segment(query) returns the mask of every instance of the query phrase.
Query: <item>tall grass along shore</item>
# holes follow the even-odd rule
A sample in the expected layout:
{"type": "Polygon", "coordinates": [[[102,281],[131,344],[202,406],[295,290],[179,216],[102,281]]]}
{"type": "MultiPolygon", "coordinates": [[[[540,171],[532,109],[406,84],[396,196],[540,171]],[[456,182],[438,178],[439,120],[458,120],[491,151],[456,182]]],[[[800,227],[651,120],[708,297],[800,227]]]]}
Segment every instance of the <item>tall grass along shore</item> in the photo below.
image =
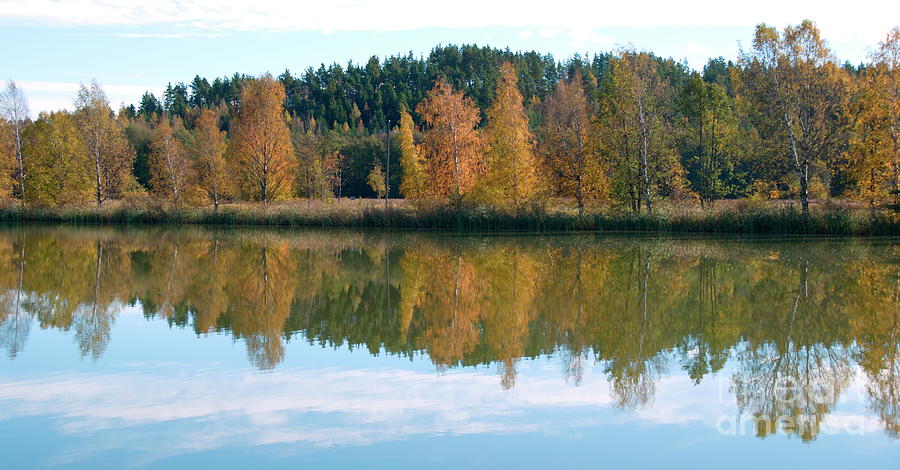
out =
{"type": "Polygon", "coordinates": [[[38,223],[91,225],[96,224],[182,224],[299,227],[336,227],[419,230],[564,232],[569,231],[621,231],[772,235],[825,235],[900,236],[900,217],[894,212],[825,204],[805,215],[794,205],[752,204],[745,200],[722,205],[711,211],[671,206],[661,208],[650,214],[603,210],[589,211],[582,215],[564,206],[538,207],[509,211],[447,205],[417,207],[396,200],[386,209],[380,200],[343,201],[331,203],[288,202],[268,205],[254,204],[225,205],[216,211],[210,208],[177,209],[164,206],[110,204],[101,208],[83,207],[44,208],[11,204],[0,207],[0,224],[38,223]]]}

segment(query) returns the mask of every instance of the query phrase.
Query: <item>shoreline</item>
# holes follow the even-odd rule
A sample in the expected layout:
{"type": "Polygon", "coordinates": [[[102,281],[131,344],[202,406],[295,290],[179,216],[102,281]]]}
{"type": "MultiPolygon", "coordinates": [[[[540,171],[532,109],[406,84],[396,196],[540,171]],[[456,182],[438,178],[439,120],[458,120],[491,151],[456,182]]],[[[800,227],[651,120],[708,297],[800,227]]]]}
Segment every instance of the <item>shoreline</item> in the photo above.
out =
{"type": "Polygon", "coordinates": [[[406,207],[384,208],[375,204],[356,208],[328,207],[324,210],[309,208],[300,203],[266,206],[259,205],[225,206],[216,211],[211,208],[191,208],[183,209],[129,206],[41,208],[37,207],[7,206],[0,207],[0,225],[34,224],[65,225],[125,225],[129,226],[180,225],[306,228],[382,229],[408,231],[448,231],[460,233],[489,232],[550,233],[605,232],[764,235],[885,236],[900,236],[900,222],[897,215],[885,211],[871,212],[867,210],[819,209],[806,216],[792,206],[751,208],[744,210],[727,209],[709,213],[666,213],[660,211],[649,214],[587,212],[582,216],[565,212],[534,209],[511,211],[440,207],[421,209],[406,207]]]}

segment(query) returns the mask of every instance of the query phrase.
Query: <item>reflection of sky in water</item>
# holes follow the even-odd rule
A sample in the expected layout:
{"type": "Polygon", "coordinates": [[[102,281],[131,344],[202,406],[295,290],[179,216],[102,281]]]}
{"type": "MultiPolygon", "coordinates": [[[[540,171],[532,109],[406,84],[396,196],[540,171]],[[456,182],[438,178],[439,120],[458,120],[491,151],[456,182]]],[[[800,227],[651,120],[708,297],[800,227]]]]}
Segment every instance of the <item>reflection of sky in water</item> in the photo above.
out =
{"type": "Polygon", "coordinates": [[[127,306],[116,320],[108,349],[100,360],[79,359],[71,333],[32,328],[28,346],[15,360],[0,363],[0,434],[5,450],[4,469],[41,467],[118,468],[125,464],[158,468],[249,467],[281,468],[323,463],[340,468],[356,465],[380,468],[458,467],[468,465],[549,469],[578,464],[592,468],[671,465],[676,461],[695,468],[781,467],[788,463],[799,468],[895,468],[900,459],[900,443],[886,437],[878,420],[866,411],[859,374],[827,418],[831,424],[862,423],[863,435],[821,433],[813,443],[782,435],[759,439],[751,435],[725,436],[716,431],[718,418],[738,413],[730,389],[730,366],[694,385],[677,364],[671,364],[657,384],[652,403],[635,411],[616,410],[601,365],[586,366],[580,386],[567,382],[559,356],[521,361],[515,389],[503,391],[496,367],[455,368],[439,373],[427,358],[373,357],[364,349],[324,348],[296,339],[288,344],[284,362],[276,370],[261,372],[248,365],[245,346],[223,334],[198,338],[188,330],[172,329],[163,321],[148,321],[127,306]]]}

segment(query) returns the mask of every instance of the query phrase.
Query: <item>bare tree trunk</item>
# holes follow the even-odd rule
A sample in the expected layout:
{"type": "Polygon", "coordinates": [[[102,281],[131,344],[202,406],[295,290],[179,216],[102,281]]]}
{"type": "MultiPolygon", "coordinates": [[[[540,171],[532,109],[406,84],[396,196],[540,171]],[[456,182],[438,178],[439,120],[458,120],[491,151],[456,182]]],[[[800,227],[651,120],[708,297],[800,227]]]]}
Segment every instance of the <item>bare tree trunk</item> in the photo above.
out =
{"type": "Polygon", "coordinates": [[[101,165],[99,152],[96,148],[94,151],[94,158],[96,178],[96,197],[97,207],[100,208],[103,202],[102,195],[103,191],[102,186],[101,165]]]}
{"type": "Polygon", "coordinates": [[[643,195],[645,204],[648,212],[652,212],[650,193],[649,164],[648,160],[649,134],[644,112],[643,104],[639,101],[639,116],[641,135],[641,175],[643,186],[643,195]]]}
{"type": "Polygon", "coordinates": [[[15,150],[18,167],[18,172],[17,176],[19,184],[19,190],[23,205],[25,202],[25,177],[24,158],[22,150],[20,127],[20,123],[14,123],[15,150]]]}

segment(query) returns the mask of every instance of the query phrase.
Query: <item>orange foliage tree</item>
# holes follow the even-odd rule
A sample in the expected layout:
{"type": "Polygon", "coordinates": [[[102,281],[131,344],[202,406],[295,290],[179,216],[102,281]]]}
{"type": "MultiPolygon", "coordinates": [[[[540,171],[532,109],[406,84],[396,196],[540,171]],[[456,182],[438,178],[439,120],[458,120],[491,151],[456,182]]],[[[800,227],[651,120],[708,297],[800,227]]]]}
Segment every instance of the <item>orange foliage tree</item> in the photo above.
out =
{"type": "Polygon", "coordinates": [[[457,202],[472,188],[480,169],[479,161],[481,142],[476,127],[480,120],[479,110],[472,99],[455,90],[443,79],[438,79],[423,102],[416,108],[427,127],[424,137],[424,157],[426,164],[426,178],[430,183],[425,191],[435,197],[450,197],[457,202]]]}
{"type": "Polygon", "coordinates": [[[257,79],[246,83],[241,93],[240,108],[236,115],[233,131],[232,151],[241,189],[249,199],[262,201],[265,205],[272,200],[289,196],[293,191],[294,175],[296,163],[289,131],[282,113],[282,105],[285,99],[284,86],[269,74],[265,74],[257,79]]]}

